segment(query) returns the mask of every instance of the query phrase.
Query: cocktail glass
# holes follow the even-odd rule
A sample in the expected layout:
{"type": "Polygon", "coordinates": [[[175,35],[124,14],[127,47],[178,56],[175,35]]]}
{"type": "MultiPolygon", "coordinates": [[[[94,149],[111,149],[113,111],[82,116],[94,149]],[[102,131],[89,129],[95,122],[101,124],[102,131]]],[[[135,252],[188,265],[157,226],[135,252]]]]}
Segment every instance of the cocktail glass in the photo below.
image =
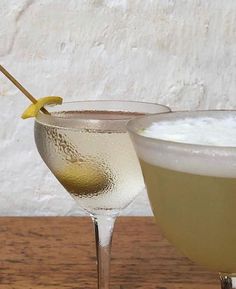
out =
{"type": "Polygon", "coordinates": [[[173,243],[185,255],[194,261],[214,271],[220,272],[221,287],[227,289],[236,287],[236,220],[235,216],[236,196],[236,147],[219,145],[224,135],[224,128],[217,137],[219,144],[204,145],[191,143],[191,139],[186,143],[160,139],[144,136],[142,132],[154,123],[167,122],[174,122],[178,120],[197,119],[203,119],[213,118],[213,122],[230,117],[235,128],[236,120],[236,111],[199,111],[197,112],[180,112],[142,117],[132,120],[128,124],[128,128],[140,161],[149,197],[156,220],[167,239],[173,243]]]}
{"type": "Polygon", "coordinates": [[[137,116],[153,113],[169,112],[169,108],[161,105],[141,102],[119,101],[77,101],[54,107],[46,107],[50,114],[39,113],[35,122],[35,140],[39,153],[50,170],[81,207],[90,214],[94,222],[97,254],[98,284],[98,289],[109,289],[109,272],[111,241],[114,223],[121,210],[128,206],[143,189],[144,185],[139,162],[126,128],[127,121],[137,116]]]}

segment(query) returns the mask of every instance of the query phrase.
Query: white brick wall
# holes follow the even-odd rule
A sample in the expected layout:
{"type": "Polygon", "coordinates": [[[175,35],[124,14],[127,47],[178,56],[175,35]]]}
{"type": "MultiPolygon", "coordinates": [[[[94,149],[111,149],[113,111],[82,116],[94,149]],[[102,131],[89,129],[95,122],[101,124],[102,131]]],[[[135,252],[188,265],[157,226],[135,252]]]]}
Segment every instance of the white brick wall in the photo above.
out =
{"type": "MultiPolygon", "coordinates": [[[[236,108],[236,0],[230,0],[145,0],[17,0],[0,0],[0,62],[10,71],[37,97],[48,95],[62,95],[65,101],[80,99],[98,99],[103,97],[161,102],[177,109],[236,108]]],[[[22,121],[19,116],[28,103],[25,97],[15,89],[7,79],[0,75],[0,102],[1,106],[0,141],[0,215],[75,215],[81,212],[48,171],[39,156],[34,145],[32,120],[22,121]]],[[[151,214],[147,200],[144,194],[131,206],[132,214],[151,214]]]]}

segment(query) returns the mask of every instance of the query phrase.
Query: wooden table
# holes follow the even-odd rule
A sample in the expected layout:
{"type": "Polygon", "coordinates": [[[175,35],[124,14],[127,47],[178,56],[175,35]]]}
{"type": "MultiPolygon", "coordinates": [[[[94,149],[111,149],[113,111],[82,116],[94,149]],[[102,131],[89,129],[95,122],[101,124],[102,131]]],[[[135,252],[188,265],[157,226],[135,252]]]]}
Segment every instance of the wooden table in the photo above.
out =
{"type": "MultiPolygon", "coordinates": [[[[2,218],[0,220],[0,289],[7,289],[78,289],[96,289],[96,267],[95,248],[92,224],[90,218],[78,217],[21,218],[2,218]]],[[[113,241],[111,277],[111,289],[162,289],[166,288],[177,289],[181,288],[192,289],[211,289],[219,288],[218,277],[216,273],[210,273],[180,255],[161,235],[151,217],[122,217],[117,220],[113,241]]]]}

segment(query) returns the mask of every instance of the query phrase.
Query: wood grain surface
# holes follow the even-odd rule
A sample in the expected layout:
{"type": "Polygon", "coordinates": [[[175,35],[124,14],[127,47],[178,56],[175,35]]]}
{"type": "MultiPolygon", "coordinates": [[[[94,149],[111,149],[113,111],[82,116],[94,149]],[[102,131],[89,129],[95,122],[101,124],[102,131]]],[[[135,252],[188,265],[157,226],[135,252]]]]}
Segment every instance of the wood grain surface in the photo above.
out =
{"type": "MultiPolygon", "coordinates": [[[[7,289],[81,289],[96,289],[96,264],[93,228],[90,218],[80,217],[20,218],[2,218],[0,220],[0,289],[7,289]]],[[[203,268],[194,264],[179,253],[163,238],[151,217],[120,217],[116,223],[112,251],[111,284],[111,289],[162,289],[166,288],[175,289],[183,288],[190,289],[214,289],[219,288],[218,275],[207,271],[203,268]]]]}

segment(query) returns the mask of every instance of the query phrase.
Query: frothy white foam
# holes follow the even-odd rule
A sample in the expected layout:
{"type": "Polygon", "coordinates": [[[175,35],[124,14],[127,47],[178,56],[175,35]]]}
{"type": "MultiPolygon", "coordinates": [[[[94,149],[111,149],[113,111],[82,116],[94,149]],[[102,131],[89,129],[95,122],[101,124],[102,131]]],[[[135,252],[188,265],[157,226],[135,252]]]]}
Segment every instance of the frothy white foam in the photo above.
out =
{"type": "Polygon", "coordinates": [[[236,118],[235,113],[212,113],[207,117],[199,115],[195,117],[188,116],[179,118],[177,113],[177,118],[171,116],[155,122],[140,133],[141,134],[149,137],[171,141],[171,143],[159,142],[154,142],[147,138],[143,139],[137,138],[135,144],[136,150],[140,159],[152,165],[186,173],[218,177],[236,178],[236,118]],[[197,144],[200,146],[181,146],[175,145],[180,142],[190,144],[197,144]]]}
{"type": "Polygon", "coordinates": [[[177,142],[192,144],[204,145],[217,146],[236,147],[236,118],[231,116],[224,118],[215,118],[211,117],[191,118],[179,119],[172,121],[165,121],[155,122],[150,126],[146,128],[140,132],[141,135],[158,139],[170,141],[177,142]]]}

